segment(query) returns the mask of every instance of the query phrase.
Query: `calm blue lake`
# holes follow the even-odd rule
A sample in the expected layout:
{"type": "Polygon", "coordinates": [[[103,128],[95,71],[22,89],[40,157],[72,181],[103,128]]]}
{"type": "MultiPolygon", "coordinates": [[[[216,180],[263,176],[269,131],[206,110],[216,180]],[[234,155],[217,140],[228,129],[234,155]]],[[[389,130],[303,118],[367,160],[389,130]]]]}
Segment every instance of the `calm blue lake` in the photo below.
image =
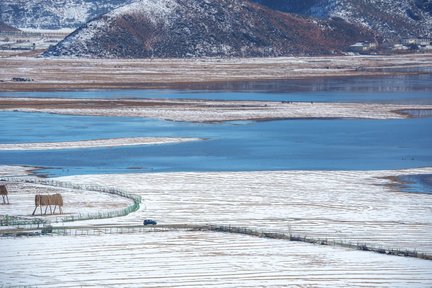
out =
{"type": "Polygon", "coordinates": [[[42,166],[50,168],[40,171],[52,176],[97,173],[116,173],[174,171],[239,171],[300,169],[313,170],[330,170],[339,169],[346,170],[391,169],[432,166],[432,118],[381,121],[373,120],[296,120],[257,122],[230,122],[219,124],[183,123],[137,118],[70,116],[34,113],[2,112],[0,116],[4,124],[0,136],[0,143],[67,141],[119,137],[156,136],[194,137],[208,138],[204,141],[175,144],[113,148],[40,151],[0,151],[0,164],[20,164],[42,166]]]}
{"type": "MultiPolygon", "coordinates": [[[[365,170],[409,168],[432,166],[432,118],[400,120],[288,120],[257,122],[248,121],[211,124],[187,123],[138,118],[74,116],[56,115],[40,113],[0,112],[1,126],[0,143],[51,142],[126,137],[161,136],[206,138],[205,141],[160,145],[124,147],[42,151],[0,151],[0,165],[29,165],[46,167],[38,173],[54,176],[82,174],[183,171],[244,171],[267,170],[365,170]]],[[[343,78],[308,80],[269,81],[197,85],[193,90],[111,90],[52,92],[0,93],[0,97],[49,97],[72,98],[183,98],[285,101],[348,102],[414,103],[432,104],[432,75],[428,75],[375,78],[343,78]]]]}

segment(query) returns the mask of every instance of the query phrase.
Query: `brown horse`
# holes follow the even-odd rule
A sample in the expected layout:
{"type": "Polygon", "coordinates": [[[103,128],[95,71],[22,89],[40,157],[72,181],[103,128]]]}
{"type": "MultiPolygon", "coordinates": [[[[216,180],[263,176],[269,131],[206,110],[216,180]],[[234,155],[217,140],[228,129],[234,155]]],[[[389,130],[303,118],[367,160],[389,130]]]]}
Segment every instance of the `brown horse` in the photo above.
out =
{"type": "Polygon", "coordinates": [[[54,206],[54,210],[53,213],[55,213],[57,205],[59,207],[59,211],[61,215],[62,214],[63,200],[62,195],[58,193],[52,195],[52,202],[54,206]]]}
{"type": "Polygon", "coordinates": [[[5,185],[0,185],[0,195],[2,196],[3,204],[10,204],[9,202],[8,195],[8,191],[5,185]]]}
{"type": "Polygon", "coordinates": [[[50,212],[51,216],[55,212],[57,205],[59,208],[60,214],[62,214],[63,199],[61,195],[62,194],[56,193],[58,194],[48,195],[35,195],[35,208],[32,214],[33,216],[35,213],[38,206],[40,209],[40,215],[42,215],[42,206],[47,206],[45,207],[44,216],[45,214],[46,216],[48,207],[50,208],[50,212]],[[51,205],[54,205],[54,212],[52,209],[51,205]]]}

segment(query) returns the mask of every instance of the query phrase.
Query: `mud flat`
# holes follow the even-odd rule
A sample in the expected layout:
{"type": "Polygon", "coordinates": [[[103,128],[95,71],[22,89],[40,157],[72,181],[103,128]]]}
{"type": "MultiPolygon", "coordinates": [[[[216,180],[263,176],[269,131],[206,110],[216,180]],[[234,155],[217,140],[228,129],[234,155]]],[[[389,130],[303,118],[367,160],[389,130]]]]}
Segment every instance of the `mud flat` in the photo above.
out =
{"type": "Polygon", "coordinates": [[[215,122],[239,120],[299,119],[344,118],[367,119],[403,119],[415,116],[402,112],[408,111],[432,110],[432,105],[407,105],[363,103],[332,103],[245,101],[188,100],[154,99],[128,100],[105,100],[83,99],[44,99],[22,98],[1,98],[0,103],[0,110],[7,111],[36,112],[76,115],[111,116],[156,118],[165,120],[199,122],[215,122]]]}
{"type": "Polygon", "coordinates": [[[180,138],[146,137],[137,137],[135,138],[118,138],[110,139],[88,140],[83,141],[63,142],[32,143],[1,144],[0,145],[0,151],[26,150],[27,151],[38,150],[73,149],[93,148],[104,147],[134,146],[141,145],[153,145],[185,142],[192,141],[197,141],[201,139],[195,138],[180,138]]]}
{"type": "Polygon", "coordinates": [[[227,59],[148,59],[135,60],[127,59],[53,59],[26,57],[7,57],[1,59],[0,70],[0,91],[26,91],[49,90],[94,89],[168,88],[179,89],[193,83],[203,83],[237,81],[248,81],[278,79],[291,79],[344,76],[378,76],[417,73],[424,73],[423,68],[430,69],[432,65],[432,54],[411,54],[407,55],[377,56],[343,56],[321,57],[298,57],[227,59]],[[12,78],[24,78],[34,80],[30,82],[13,82],[12,78]]]}
{"type": "Polygon", "coordinates": [[[141,223],[143,218],[155,218],[162,224],[174,224],[181,223],[200,224],[211,223],[286,231],[314,238],[339,240],[389,248],[415,250],[419,252],[432,253],[432,197],[426,194],[408,193],[400,192],[388,176],[431,174],[432,168],[418,169],[378,171],[305,171],[182,173],[129,174],[121,175],[89,175],[61,177],[61,180],[81,183],[110,184],[132,193],[141,195],[143,199],[143,209],[131,215],[113,220],[123,223],[141,223]]]}

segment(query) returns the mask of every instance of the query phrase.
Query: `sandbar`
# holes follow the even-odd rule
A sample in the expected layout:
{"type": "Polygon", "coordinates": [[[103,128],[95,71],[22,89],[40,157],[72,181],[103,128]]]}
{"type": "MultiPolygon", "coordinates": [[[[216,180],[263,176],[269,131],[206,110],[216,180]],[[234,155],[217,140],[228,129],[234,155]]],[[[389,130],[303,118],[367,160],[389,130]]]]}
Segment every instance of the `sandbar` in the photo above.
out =
{"type": "Polygon", "coordinates": [[[97,148],[102,147],[136,146],[141,145],[154,145],[161,144],[178,143],[192,141],[197,141],[202,139],[196,138],[184,138],[150,137],[136,137],[132,138],[118,138],[108,139],[86,140],[81,141],[59,142],[30,143],[0,144],[0,151],[19,150],[24,150],[28,151],[35,150],[46,150],[69,149],[97,148]]]}
{"type": "Polygon", "coordinates": [[[134,117],[153,118],[174,121],[199,122],[216,122],[246,120],[306,119],[339,119],[343,118],[358,119],[403,119],[415,117],[415,115],[429,115],[430,113],[421,113],[413,114],[413,111],[432,111],[432,105],[410,105],[367,103],[334,103],[294,102],[246,101],[185,100],[167,99],[106,100],[100,99],[78,99],[28,98],[1,98],[0,103],[0,111],[40,112],[57,114],[76,115],[134,117]],[[410,114],[404,111],[411,111],[410,114]]]}

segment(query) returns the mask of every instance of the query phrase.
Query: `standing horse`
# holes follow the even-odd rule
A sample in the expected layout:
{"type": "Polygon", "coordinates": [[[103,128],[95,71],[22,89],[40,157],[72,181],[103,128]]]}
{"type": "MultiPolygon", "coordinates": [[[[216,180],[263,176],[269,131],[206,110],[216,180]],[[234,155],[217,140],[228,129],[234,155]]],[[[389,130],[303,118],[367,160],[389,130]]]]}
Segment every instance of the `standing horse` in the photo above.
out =
{"type": "Polygon", "coordinates": [[[46,216],[48,207],[50,208],[50,212],[51,216],[55,212],[57,205],[59,208],[60,214],[62,214],[63,199],[61,195],[62,194],[56,193],[58,194],[48,195],[35,195],[35,208],[32,214],[33,215],[34,215],[38,207],[40,208],[40,215],[42,215],[42,206],[47,206],[45,207],[44,216],[45,214],[46,216]],[[54,205],[54,212],[52,209],[51,205],[54,205]]]}
{"type": "Polygon", "coordinates": [[[55,213],[56,208],[58,205],[60,214],[62,214],[63,200],[62,195],[58,193],[55,194],[51,196],[52,204],[54,205],[54,209],[53,213],[55,213]]]}
{"type": "Polygon", "coordinates": [[[8,191],[5,185],[0,185],[0,195],[2,196],[3,204],[10,204],[9,202],[8,195],[8,191]]]}

